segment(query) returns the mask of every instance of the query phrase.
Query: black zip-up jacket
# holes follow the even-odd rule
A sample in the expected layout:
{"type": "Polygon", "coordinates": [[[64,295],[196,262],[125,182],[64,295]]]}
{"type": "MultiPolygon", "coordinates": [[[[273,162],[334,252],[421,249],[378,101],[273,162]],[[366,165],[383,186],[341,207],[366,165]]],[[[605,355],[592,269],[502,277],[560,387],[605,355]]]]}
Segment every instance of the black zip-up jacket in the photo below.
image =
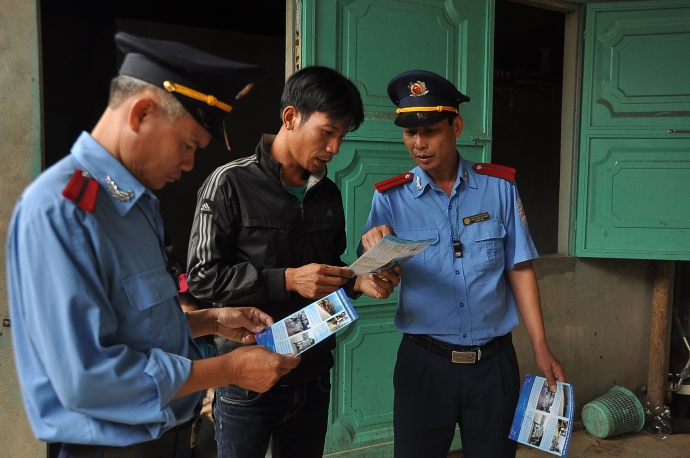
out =
{"type": "MultiPolygon", "coordinates": [[[[187,279],[190,291],[196,298],[213,302],[215,307],[252,305],[261,309],[277,321],[299,310],[314,301],[285,290],[285,268],[296,268],[312,263],[345,266],[340,258],[346,247],[345,220],[341,194],[335,183],[323,174],[309,177],[307,190],[302,203],[286,189],[281,179],[282,165],[266,153],[275,136],[264,135],[253,156],[236,160],[218,168],[208,177],[198,192],[197,206],[189,245],[187,279]]],[[[331,336],[303,354],[301,363],[292,371],[280,379],[279,384],[295,384],[327,374],[333,364],[332,350],[335,346],[335,337],[331,336]]],[[[221,355],[242,345],[216,336],[216,348],[221,355]]],[[[347,293],[352,297],[353,279],[345,287],[347,293]]]]}

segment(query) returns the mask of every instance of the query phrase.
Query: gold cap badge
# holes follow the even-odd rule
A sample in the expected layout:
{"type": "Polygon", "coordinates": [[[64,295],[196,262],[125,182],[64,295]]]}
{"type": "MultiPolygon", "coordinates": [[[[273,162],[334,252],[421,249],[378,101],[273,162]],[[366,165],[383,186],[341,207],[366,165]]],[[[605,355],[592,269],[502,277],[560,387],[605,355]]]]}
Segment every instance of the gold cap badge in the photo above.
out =
{"type": "Polygon", "coordinates": [[[408,88],[410,92],[410,96],[415,97],[417,97],[425,95],[429,92],[426,87],[424,82],[418,81],[414,82],[410,82],[408,86],[408,88]]]}

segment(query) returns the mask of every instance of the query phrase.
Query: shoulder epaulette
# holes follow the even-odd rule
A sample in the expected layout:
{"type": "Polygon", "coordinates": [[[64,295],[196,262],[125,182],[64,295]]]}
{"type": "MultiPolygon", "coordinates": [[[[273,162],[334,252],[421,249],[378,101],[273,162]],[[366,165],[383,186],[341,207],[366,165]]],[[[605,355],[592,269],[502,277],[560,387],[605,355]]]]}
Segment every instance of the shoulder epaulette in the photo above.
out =
{"type": "Polygon", "coordinates": [[[410,172],[406,172],[400,175],[375,183],[374,186],[377,190],[377,191],[382,192],[407,182],[411,181],[414,177],[414,173],[410,172]]]}
{"type": "Polygon", "coordinates": [[[99,185],[97,181],[90,177],[85,175],[80,169],[76,169],[65,189],[63,190],[62,195],[69,200],[74,202],[81,208],[90,214],[94,211],[99,189],[99,185]]]}
{"type": "Polygon", "coordinates": [[[472,167],[476,172],[480,174],[487,175],[504,179],[510,181],[514,181],[516,170],[512,168],[496,164],[488,163],[477,163],[472,167]]]}

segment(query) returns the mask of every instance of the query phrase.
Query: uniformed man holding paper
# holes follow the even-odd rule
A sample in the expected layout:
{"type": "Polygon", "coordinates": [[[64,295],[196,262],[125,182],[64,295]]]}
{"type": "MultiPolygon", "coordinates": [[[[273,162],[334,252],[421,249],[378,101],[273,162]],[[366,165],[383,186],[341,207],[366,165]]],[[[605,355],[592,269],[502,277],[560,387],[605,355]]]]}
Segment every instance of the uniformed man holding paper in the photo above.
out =
{"type": "Polygon", "coordinates": [[[417,167],[408,172],[378,184],[361,246],[366,250],[388,233],[409,240],[435,240],[423,252],[406,263],[401,277],[395,327],[404,334],[399,348],[394,377],[394,426],[396,458],[447,457],[457,424],[460,428],[464,457],[499,458],[516,456],[516,444],[508,436],[520,390],[519,368],[511,337],[521,315],[532,343],[536,362],[553,388],[556,380],[565,381],[564,369],[550,350],[546,340],[537,282],[531,261],[538,256],[528,230],[527,220],[514,180],[515,169],[497,165],[473,163],[460,156],[454,144],[464,128],[459,106],[471,100],[445,78],[429,71],[409,71],[394,77],[388,85],[388,96],[398,108],[395,124],[403,128],[403,140],[417,167]]]}
{"type": "Polygon", "coordinates": [[[42,174],[24,192],[16,205],[9,232],[7,255],[8,286],[14,351],[25,408],[35,435],[42,441],[62,443],[60,457],[186,458],[193,455],[197,415],[206,388],[230,383],[263,393],[299,363],[300,359],[276,354],[260,346],[248,346],[230,354],[204,359],[192,339],[208,333],[247,343],[254,341],[255,334],[274,322],[269,316],[255,308],[214,309],[185,313],[180,308],[176,285],[168,271],[159,203],[153,192],[193,168],[195,152],[208,144],[212,136],[226,145],[225,118],[236,98],[266,73],[262,68],[213,56],[179,43],[145,39],[121,33],[116,36],[117,46],[126,54],[119,75],[112,81],[109,105],[91,133],[84,132],[75,143],[70,154],[42,174]]]}

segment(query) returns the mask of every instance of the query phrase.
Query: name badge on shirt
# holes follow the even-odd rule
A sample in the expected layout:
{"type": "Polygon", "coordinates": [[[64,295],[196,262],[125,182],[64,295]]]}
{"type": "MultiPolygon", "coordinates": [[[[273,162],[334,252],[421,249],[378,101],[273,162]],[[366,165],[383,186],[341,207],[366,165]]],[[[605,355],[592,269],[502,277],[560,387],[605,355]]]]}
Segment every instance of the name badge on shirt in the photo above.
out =
{"type": "Polygon", "coordinates": [[[476,223],[484,221],[488,221],[490,218],[490,216],[488,212],[484,212],[479,214],[465,217],[463,217],[462,221],[465,226],[476,223]]]}

